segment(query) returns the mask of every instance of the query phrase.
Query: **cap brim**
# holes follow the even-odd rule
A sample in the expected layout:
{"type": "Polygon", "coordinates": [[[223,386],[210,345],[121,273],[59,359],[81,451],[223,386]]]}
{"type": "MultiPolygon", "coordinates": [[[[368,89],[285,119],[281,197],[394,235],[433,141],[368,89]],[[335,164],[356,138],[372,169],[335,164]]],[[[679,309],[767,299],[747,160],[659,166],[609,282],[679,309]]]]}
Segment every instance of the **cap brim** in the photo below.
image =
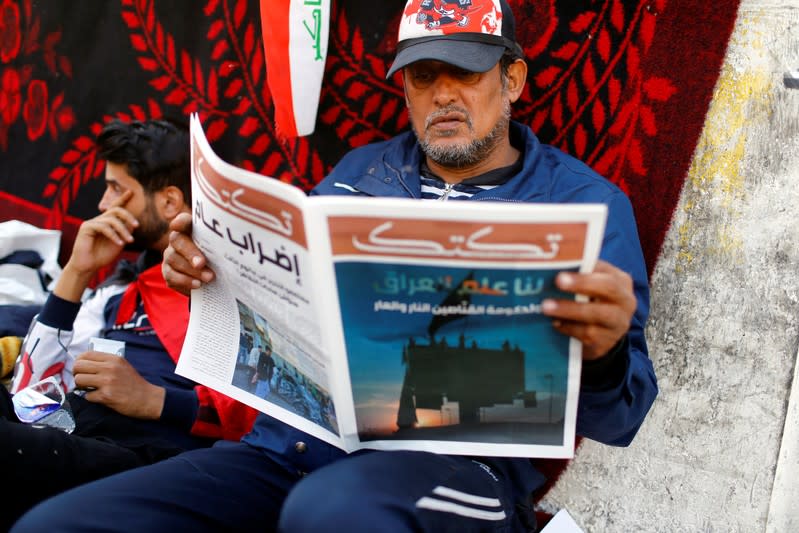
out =
{"type": "Polygon", "coordinates": [[[463,41],[445,37],[435,40],[428,40],[407,46],[398,52],[392,65],[386,77],[390,78],[398,70],[418,61],[425,60],[440,61],[473,72],[486,72],[496,65],[506,48],[504,46],[477,42],[463,41]]]}

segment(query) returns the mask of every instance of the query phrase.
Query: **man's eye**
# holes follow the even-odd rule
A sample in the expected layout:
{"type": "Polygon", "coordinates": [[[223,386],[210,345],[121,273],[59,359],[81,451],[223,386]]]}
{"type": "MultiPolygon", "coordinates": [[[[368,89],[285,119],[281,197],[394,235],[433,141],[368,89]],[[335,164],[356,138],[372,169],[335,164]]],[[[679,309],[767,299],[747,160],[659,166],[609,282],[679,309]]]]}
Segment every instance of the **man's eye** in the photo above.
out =
{"type": "Polygon", "coordinates": [[[480,79],[480,72],[474,72],[463,69],[457,69],[453,71],[454,77],[465,83],[474,83],[480,79]]]}
{"type": "Polygon", "coordinates": [[[412,75],[415,81],[423,83],[427,83],[431,82],[434,77],[431,71],[414,71],[412,75]]]}

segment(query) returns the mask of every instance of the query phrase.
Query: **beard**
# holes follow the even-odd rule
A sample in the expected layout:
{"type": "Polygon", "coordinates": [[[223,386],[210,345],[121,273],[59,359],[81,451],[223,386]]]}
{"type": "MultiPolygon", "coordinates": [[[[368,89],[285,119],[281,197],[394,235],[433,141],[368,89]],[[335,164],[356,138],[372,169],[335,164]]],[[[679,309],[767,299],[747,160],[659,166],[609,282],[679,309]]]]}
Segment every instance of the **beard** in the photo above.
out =
{"type": "Polygon", "coordinates": [[[138,216],[139,226],[133,230],[132,235],[134,239],[132,243],[128,244],[125,248],[130,250],[141,251],[154,248],[154,245],[161,240],[168,230],[170,223],[161,217],[156,208],[152,199],[148,197],[144,211],[138,216]]]}
{"type": "MultiPolygon", "coordinates": [[[[484,137],[458,144],[442,145],[435,144],[426,136],[421,136],[416,127],[413,128],[423,152],[430,160],[446,168],[463,168],[473,166],[487,158],[503,140],[508,129],[511,115],[510,103],[506,99],[501,116],[496,123],[484,137]]],[[[471,117],[466,110],[455,105],[449,105],[430,114],[425,121],[424,130],[425,132],[436,118],[454,112],[461,113],[465,118],[465,124],[470,132],[474,132],[471,117]]]]}

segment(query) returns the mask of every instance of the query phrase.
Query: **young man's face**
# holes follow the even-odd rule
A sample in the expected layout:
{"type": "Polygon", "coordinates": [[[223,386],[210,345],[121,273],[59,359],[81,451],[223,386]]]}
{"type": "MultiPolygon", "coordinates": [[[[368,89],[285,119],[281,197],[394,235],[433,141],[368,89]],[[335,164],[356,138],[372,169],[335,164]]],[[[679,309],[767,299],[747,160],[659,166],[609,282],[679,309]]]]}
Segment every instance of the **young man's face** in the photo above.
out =
{"type": "Polygon", "coordinates": [[[159,241],[164,241],[168,228],[168,223],[158,211],[155,200],[155,194],[148,194],[137,180],[128,174],[124,165],[106,162],[105,178],[106,184],[106,190],[98,206],[100,212],[105,212],[114,200],[128,190],[132,191],[132,196],[123,207],[133,215],[139,222],[139,226],[133,231],[134,247],[138,249],[154,248],[159,241]]]}
{"type": "Polygon", "coordinates": [[[405,93],[412,126],[426,155],[435,162],[445,167],[468,167],[485,160],[506,137],[510,114],[510,97],[503,84],[499,63],[485,73],[470,72],[439,61],[419,61],[404,68],[405,93]]]}

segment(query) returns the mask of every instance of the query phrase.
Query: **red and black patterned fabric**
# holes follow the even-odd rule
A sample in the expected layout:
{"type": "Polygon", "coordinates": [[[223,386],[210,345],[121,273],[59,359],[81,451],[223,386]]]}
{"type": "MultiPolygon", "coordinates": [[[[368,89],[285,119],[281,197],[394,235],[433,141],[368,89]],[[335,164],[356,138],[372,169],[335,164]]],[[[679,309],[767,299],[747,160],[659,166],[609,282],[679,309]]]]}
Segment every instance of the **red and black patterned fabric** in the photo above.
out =
{"type": "MultiPolygon", "coordinates": [[[[18,218],[44,227],[63,229],[68,244],[80,220],[94,215],[102,186],[102,164],[97,159],[92,139],[107,118],[179,118],[198,111],[213,147],[227,161],[295,184],[307,190],[320,180],[344,153],[353,147],[387,138],[409,127],[399,76],[385,80],[396,43],[396,29],[404,0],[375,1],[333,0],[328,55],[315,134],[305,138],[282,139],[274,125],[274,114],[266,74],[257,0],[136,0],[77,2],[66,0],[0,0],[0,220],[18,218]]],[[[648,268],[652,270],[691,161],[736,16],[738,1],[662,0],[510,0],[518,22],[518,36],[529,61],[529,80],[521,101],[515,106],[514,117],[532,126],[541,139],[581,158],[628,193],[635,208],[648,268]]],[[[566,462],[549,461],[541,466],[555,476],[566,462]]]]}

